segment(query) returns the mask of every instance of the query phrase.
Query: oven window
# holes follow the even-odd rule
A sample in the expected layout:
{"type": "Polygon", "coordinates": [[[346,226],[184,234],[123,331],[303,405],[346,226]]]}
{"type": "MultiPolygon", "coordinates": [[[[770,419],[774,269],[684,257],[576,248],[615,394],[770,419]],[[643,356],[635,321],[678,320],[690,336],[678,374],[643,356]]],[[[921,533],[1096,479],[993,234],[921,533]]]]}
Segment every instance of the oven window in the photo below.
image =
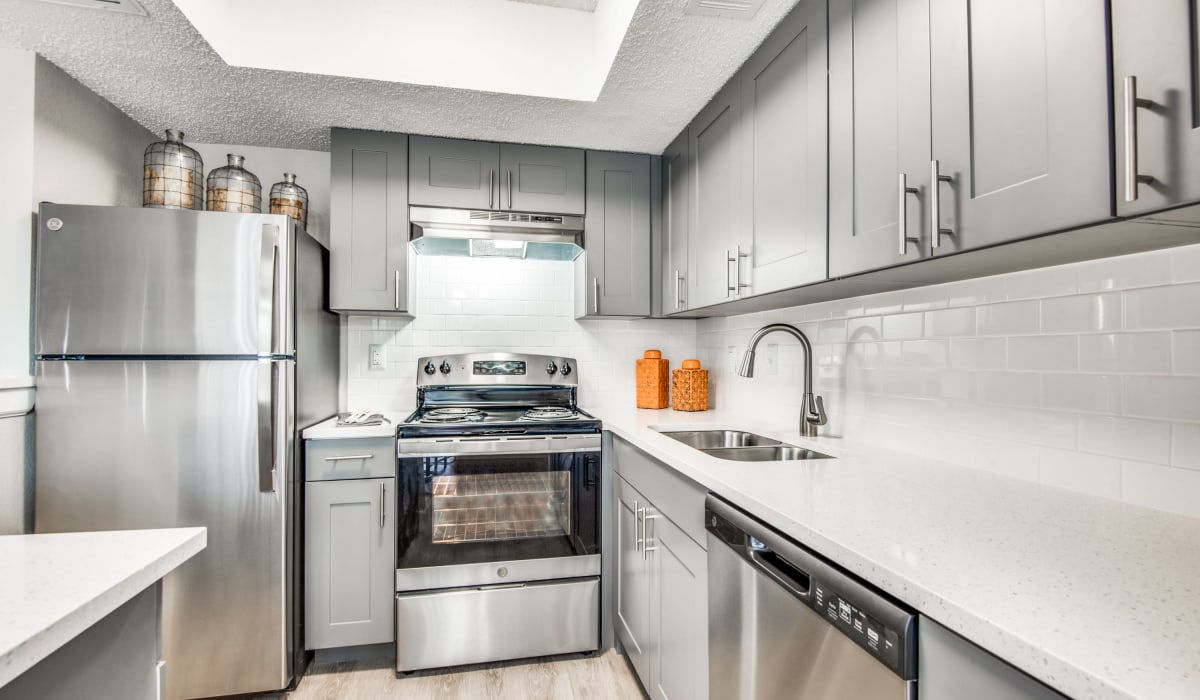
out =
{"type": "Polygon", "coordinates": [[[556,471],[543,473],[473,474],[432,477],[433,544],[497,541],[547,537],[571,537],[571,494],[570,471],[556,471]]]}
{"type": "Polygon", "coordinates": [[[600,458],[599,452],[504,455],[481,454],[399,459],[397,568],[444,566],[594,554],[599,552],[600,458]]]}

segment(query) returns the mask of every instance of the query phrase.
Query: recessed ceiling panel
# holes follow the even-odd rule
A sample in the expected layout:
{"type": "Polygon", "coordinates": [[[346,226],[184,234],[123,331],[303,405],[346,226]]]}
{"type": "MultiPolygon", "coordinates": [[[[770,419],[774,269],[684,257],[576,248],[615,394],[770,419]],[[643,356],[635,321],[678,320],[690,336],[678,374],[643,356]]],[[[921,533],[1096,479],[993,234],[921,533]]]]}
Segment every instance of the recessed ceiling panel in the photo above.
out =
{"type": "Polygon", "coordinates": [[[298,0],[173,0],[196,28],[228,65],[255,68],[571,100],[594,101],[600,93],[639,0],[604,0],[591,12],[536,3],[487,0],[406,0],[402,2],[298,0]]]}

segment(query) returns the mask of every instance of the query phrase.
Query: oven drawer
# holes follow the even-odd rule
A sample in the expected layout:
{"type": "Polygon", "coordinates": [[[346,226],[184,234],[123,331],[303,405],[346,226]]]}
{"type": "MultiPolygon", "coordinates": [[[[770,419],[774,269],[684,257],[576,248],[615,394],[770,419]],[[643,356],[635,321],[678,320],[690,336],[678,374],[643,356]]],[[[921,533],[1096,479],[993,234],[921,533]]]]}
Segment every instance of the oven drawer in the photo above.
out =
{"type": "Polygon", "coordinates": [[[305,441],[305,481],[313,481],[394,477],[396,473],[395,439],[388,437],[378,438],[346,438],[305,441]]]}
{"type": "Polygon", "coordinates": [[[396,595],[396,636],[397,672],[595,650],[599,648],[599,579],[589,578],[553,582],[535,583],[396,595]]]}

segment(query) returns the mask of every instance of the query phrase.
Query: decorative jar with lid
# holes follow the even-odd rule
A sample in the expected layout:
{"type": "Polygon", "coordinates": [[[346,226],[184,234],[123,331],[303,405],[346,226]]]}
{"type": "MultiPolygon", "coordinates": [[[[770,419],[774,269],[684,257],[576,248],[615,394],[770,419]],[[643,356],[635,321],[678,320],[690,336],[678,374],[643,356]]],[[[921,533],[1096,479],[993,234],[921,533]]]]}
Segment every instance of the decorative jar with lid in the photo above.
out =
{"type": "Polygon", "coordinates": [[[261,183],[257,177],[243,167],[244,156],[227,153],[228,165],[214,169],[207,177],[207,210],[243,213],[261,213],[261,183]]]}
{"type": "Polygon", "coordinates": [[[283,180],[274,184],[270,190],[269,209],[270,214],[284,214],[290,216],[304,227],[307,223],[308,203],[308,194],[306,189],[296,183],[296,175],[291,173],[283,173],[283,180]]]}
{"type": "Polygon", "coordinates": [[[699,360],[693,359],[688,359],[683,361],[680,369],[674,370],[672,377],[672,409],[682,411],[708,411],[709,396],[708,379],[709,373],[707,369],[701,369],[699,360]]]}
{"type": "Polygon", "coordinates": [[[660,409],[668,407],[669,381],[669,360],[662,358],[661,350],[653,349],[644,351],[644,358],[636,360],[636,407],[641,408],[660,409]]]}
{"type": "Polygon", "coordinates": [[[204,194],[203,162],[199,153],[182,142],[184,132],[169,128],[166,132],[166,140],[150,144],[144,151],[143,190],[143,207],[150,208],[183,209],[203,210],[204,194]]]}

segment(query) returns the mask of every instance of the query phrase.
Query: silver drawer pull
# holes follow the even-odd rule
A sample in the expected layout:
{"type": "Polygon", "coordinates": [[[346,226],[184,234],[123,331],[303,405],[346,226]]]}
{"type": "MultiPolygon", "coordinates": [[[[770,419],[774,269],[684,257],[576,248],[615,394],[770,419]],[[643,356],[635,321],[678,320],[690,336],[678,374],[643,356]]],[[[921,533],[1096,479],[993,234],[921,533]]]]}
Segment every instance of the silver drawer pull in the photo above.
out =
{"type": "Polygon", "coordinates": [[[323,459],[328,462],[334,462],[348,460],[362,460],[374,458],[375,454],[363,454],[359,455],[339,456],[327,457],[323,459]]]}

